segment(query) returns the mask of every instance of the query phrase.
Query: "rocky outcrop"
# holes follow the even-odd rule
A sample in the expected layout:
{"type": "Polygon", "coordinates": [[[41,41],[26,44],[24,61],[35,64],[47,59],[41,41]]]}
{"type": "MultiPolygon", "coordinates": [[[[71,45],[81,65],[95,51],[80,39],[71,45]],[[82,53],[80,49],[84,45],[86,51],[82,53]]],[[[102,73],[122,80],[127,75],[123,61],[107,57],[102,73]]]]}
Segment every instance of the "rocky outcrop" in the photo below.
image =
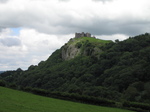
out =
{"type": "Polygon", "coordinates": [[[62,59],[67,60],[71,59],[80,54],[81,50],[81,49],[76,48],[75,45],[67,45],[66,43],[66,45],[62,47],[62,59]]]}
{"type": "Polygon", "coordinates": [[[96,43],[96,45],[93,43],[87,40],[77,39],[79,40],[71,39],[69,42],[64,45],[61,49],[62,59],[67,60],[69,60],[75,58],[77,56],[82,56],[80,55],[85,56],[94,56],[98,58],[99,54],[101,51],[101,50],[97,45],[96,43]]]}

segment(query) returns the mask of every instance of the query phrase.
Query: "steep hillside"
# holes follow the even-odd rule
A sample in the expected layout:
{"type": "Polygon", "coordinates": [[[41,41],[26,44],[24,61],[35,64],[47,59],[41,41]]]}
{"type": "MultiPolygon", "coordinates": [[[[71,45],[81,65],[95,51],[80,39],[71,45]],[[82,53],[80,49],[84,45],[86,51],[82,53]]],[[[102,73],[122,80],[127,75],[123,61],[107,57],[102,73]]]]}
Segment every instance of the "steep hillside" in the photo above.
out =
{"type": "Polygon", "coordinates": [[[69,40],[69,42],[64,45],[61,49],[62,51],[61,50],[62,54],[62,59],[67,60],[75,58],[77,56],[93,56],[98,57],[101,52],[101,51],[100,47],[107,43],[112,42],[110,41],[102,40],[94,38],[88,37],[84,37],[80,38],[74,38],[69,40]]]}
{"type": "Polygon", "coordinates": [[[57,50],[45,61],[40,62],[37,66],[30,66],[28,70],[24,71],[17,71],[14,73],[6,72],[1,74],[1,77],[4,81],[13,83],[16,87],[25,87],[40,88],[48,90],[54,92],[58,91],[64,93],[64,92],[69,93],[74,93],[78,95],[82,95],[93,96],[99,98],[105,98],[118,101],[124,101],[122,100],[141,102],[150,103],[150,70],[150,34],[147,33],[142,35],[137,36],[121,41],[116,40],[115,42],[109,41],[104,41],[93,38],[84,37],[79,39],[78,38],[72,39],[67,43],[59,49],[57,50]]]}

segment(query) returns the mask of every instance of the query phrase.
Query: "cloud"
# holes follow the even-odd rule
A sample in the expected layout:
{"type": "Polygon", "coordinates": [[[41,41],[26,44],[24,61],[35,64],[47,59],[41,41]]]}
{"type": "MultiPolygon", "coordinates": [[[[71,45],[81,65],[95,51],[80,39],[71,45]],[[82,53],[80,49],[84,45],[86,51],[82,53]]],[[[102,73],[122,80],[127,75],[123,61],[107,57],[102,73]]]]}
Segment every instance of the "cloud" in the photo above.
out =
{"type": "Polygon", "coordinates": [[[91,0],[97,2],[103,2],[112,1],[114,0],[91,0]]]}
{"type": "Polygon", "coordinates": [[[73,37],[73,35],[72,34],[68,35],[61,35],[55,36],[57,35],[51,35],[43,33],[40,33],[33,29],[20,29],[20,32],[18,36],[11,36],[12,30],[13,29],[4,29],[0,34],[0,60],[1,70],[17,69],[18,68],[26,69],[31,65],[36,65],[42,60],[46,60],[51,54],[53,52],[57,49],[59,48],[71,38],[69,37],[73,37]]]}
{"type": "Polygon", "coordinates": [[[58,0],[64,2],[66,2],[71,0],[58,0]]]}
{"type": "Polygon", "coordinates": [[[98,38],[112,40],[118,39],[121,40],[125,39],[130,36],[141,34],[150,31],[150,7],[150,0],[101,0],[4,0],[0,0],[0,59],[0,63],[1,69],[13,69],[19,67],[26,68],[32,64],[36,64],[42,60],[46,60],[49,55],[54,51],[59,48],[71,38],[73,38],[75,32],[89,32],[94,35],[98,38]]]}
{"type": "Polygon", "coordinates": [[[17,46],[21,45],[21,44],[20,40],[16,38],[11,38],[10,37],[6,38],[0,39],[0,43],[4,45],[5,46],[12,47],[13,46],[17,46]]]}
{"type": "Polygon", "coordinates": [[[0,0],[0,3],[5,3],[9,0],[0,0]]]}
{"type": "MultiPolygon", "coordinates": [[[[43,0],[45,1],[40,0],[36,1],[37,0],[12,0],[7,3],[1,6],[0,9],[0,24],[4,26],[5,27],[20,27],[31,28],[35,29],[39,32],[50,34],[64,34],[73,33],[77,31],[83,31],[87,30],[88,32],[92,31],[92,32],[100,35],[103,34],[108,35],[106,34],[124,33],[122,34],[132,35],[136,34],[143,33],[143,32],[140,27],[145,27],[144,30],[149,30],[149,24],[150,22],[148,18],[150,18],[150,14],[146,12],[150,11],[149,7],[150,3],[148,0],[143,1],[129,0],[124,1],[120,0],[114,0],[110,2],[108,2],[104,4],[100,2],[95,2],[92,0],[84,0],[80,1],[76,0],[70,0],[66,2],[60,2],[60,0],[56,0],[55,1],[49,0],[43,0]],[[138,28],[137,26],[138,23],[138,28]],[[133,32],[131,31],[134,30],[133,32]]],[[[105,0],[95,0],[98,1],[107,1],[105,0]]],[[[65,0],[61,0],[62,1],[67,1],[65,0]]],[[[111,0],[106,0],[109,1],[111,0]]]]}
{"type": "Polygon", "coordinates": [[[127,35],[119,34],[116,34],[112,35],[96,35],[96,39],[97,38],[105,40],[110,40],[110,37],[112,41],[116,41],[114,40],[119,39],[121,41],[126,39],[129,38],[127,35]]]}

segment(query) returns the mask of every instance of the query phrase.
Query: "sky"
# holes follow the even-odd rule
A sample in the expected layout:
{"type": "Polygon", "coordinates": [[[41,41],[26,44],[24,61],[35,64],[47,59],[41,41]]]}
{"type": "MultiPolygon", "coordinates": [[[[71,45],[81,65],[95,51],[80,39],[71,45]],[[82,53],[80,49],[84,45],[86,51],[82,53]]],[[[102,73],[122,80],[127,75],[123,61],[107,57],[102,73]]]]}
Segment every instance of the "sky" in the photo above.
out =
{"type": "Polygon", "coordinates": [[[141,34],[150,32],[150,0],[0,0],[0,71],[9,70],[15,70],[18,68],[25,70],[31,65],[37,65],[40,61],[45,60],[57,49],[69,41],[69,39],[74,37],[75,32],[88,32],[100,39],[109,40],[117,40],[115,39],[123,40],[129,37],[135,36],[141,34]]]}

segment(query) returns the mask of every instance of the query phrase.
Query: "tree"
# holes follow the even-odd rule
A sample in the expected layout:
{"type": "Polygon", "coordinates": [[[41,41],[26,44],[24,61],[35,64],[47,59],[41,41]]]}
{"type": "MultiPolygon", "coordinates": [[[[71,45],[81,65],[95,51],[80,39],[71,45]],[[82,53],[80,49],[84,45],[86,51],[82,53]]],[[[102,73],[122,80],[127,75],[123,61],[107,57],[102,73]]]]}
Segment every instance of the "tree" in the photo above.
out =
{"type": "Polygon", "coordinates": [[[0,86],[6,87],[4,86],[6,86],[6,82],[2,80],[0,80],[0,86]]]}

